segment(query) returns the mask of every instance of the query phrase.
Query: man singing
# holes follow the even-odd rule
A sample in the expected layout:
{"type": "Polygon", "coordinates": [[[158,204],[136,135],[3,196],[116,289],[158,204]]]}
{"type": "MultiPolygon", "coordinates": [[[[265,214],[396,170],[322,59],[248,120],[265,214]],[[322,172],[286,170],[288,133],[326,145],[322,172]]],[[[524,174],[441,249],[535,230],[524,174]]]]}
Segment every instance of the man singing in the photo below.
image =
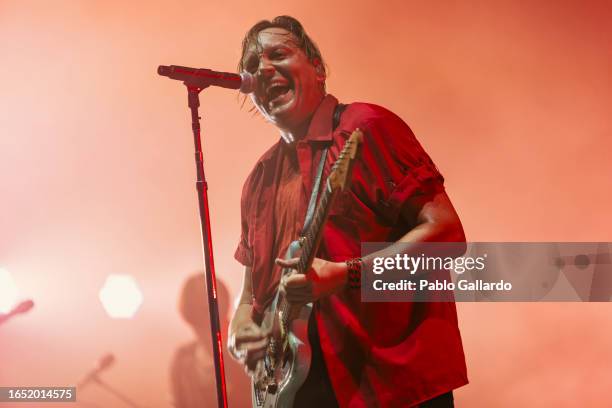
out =
{"type": "Polygon", "coordinates": [[[376,254],[361,257],[360,242],[396,242],[384,252],[411,253],[422,242],[465,242],[460,221],[444,189],[442,177],[409,128],[398,116],[379,106],[365,103],[339,104],[336,98],[326,92],[326,69],[320,52],[298,21],[287,15],[254,24],[244,38],[239,69],[253,73],[259,82],[251,99],[261,114],[278,128],[281,138],[258,161],[244,184],[241,203],[242,236],[234,257],[246,267],[240,303],[231,322],[229,348],[251,371],[264,355],[269,337],[260,327],[262,313],[274,296],[280,283],[290,301],[299,304],[313,301],[314,309],[309,324],[309,337],[313,351],[312,365],[305,382],[296,395],[294,407],[453,407],[452,390],[468,383],[454,302],[416,303],[364,303],[352,279],[376,254]],[[282,268],[295,266],[295,260],[280,260],[290,242],[297,238],[302,228],[322,152],[328,147],[324,175],[328,173],[348,137],[357,127],[364,132],[361,153],[354,166],[350,188],[337,196],[324,229],[320,248],[310,270],[305,275],[295,274],[280,282],[282,268]]]}

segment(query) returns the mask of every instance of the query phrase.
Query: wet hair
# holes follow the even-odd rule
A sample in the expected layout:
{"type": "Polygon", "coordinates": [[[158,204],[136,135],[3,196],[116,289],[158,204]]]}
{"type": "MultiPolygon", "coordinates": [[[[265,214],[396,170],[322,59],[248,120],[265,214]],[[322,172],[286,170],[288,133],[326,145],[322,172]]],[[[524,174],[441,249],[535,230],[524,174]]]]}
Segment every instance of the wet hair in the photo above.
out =
{"type": "Polygon", "coordinates": [[[301,23],[296,19],[290,16],[283,15],[275,17],[271,20],[264,20],[260,21],[251,27],[243,39],[242,44],[242,51],[238,66],[238,72],[244,71],[244,58],[250,44],[257,41],[258,34],[262,31],[269,28],[281,28],[286,30],[294,36],[296,40],[296,44],[305,54],[311,63],[319,62],[325,74],[327,73],[327,69],[318,47],[315,43],[306,33],[301,23]]]}

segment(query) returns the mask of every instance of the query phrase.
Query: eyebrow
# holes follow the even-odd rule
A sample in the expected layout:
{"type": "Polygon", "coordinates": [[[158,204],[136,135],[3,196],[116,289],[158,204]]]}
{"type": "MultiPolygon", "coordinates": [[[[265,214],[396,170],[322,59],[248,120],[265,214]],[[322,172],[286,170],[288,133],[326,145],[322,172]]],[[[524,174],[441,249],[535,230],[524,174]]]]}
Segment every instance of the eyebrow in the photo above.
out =
{"type": "Polygon", "coordinates": [[[243,61],[243,65],[245,68],[251,63],[259,59],[261,54],[266,53],[270,53],[280,49],[291,48],[299,48],[297,44],[291,39],[280,44],[276,44],[265,48],[258,43],[258,46],[250,48],[245,54],[243,61]]]}
{"type": "Polygon", "coordinates": [[[298,48],[297,44],[293,42],[284,42],[284,43],[272,45],[265,47],[261,47],[263,46],[259,45],[254,49],[258,52],[256,52],[252,49],[249,51],[247,51],[247,55],[253,55],[251,54],[259,55],[265,52],[269,53],[279,49],[290,48],[298,48]]]}

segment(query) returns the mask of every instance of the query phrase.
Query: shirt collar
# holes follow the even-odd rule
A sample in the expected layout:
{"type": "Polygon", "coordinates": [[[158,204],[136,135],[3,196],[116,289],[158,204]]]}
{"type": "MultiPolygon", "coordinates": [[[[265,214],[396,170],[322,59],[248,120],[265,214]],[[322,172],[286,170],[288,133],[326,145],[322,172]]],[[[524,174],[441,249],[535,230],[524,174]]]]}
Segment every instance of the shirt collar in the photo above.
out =
{"type": "MultiPolygon", "coordinates": [[[[310,142],[311,141],[329,142],[332,141],[333,131],[333,117],[338,101],[333,95],[327,94],[323,99],[312,117],[306,136],[302,140],[310,142]]],[[[281,137],[280,140],[261,157],[258,164],[264,164],[275,158],[279,151],[286,143],[281,137]]]]}

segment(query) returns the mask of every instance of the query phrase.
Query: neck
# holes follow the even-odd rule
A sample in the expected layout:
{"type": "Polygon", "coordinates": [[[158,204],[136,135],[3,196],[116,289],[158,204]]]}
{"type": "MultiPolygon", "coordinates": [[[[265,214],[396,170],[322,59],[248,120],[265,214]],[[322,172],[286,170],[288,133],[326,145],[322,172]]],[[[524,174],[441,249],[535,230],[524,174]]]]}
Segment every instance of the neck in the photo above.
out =
{"type": "Polygon", "coordinates": [[[325,93],[322,93],[319,98],[315,108],[310,113],[306,119],[297,125],[279,126],[278,122],[276,125],[279,129],[282,139],[288,144],[292,144],[304,138],[307,134],[313,117],[318,108],[325,97],[325,93]]]}
{"type": "Polygon", "coordinates": [[[300,140],[306,136],[312,118],[312,114],[302,125],[294,127],[287,129],[279,128],[280,134],[283,140],[288,144],[292,144],[300,140]]]}

